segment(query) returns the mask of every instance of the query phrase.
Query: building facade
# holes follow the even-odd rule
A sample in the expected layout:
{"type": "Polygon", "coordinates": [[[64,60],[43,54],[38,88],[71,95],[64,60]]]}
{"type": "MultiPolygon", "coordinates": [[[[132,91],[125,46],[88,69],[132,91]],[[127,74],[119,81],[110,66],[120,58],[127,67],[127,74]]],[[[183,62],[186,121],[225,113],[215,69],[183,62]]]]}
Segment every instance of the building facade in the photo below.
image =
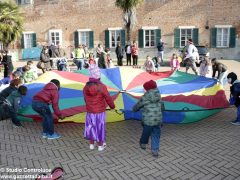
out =
{"type": "MultiPolygon", "coordinates": [[[[132,40],[137,41],[140,51],[140,55],[143,59],[148,55],[155,56],[157,51],[156,47],[160,37],[166,43],[165,58],[170,57],[173,52],[176,52],[185,46],[188,38],[192,38],[195,44],[204,45],[209,48],[211,57],[230,59],[240,59],[240,43],[239,39],[240,29],[240,0],[205,0],[145,0],[137,9],[137,24],[131,34],[132,40]]],[[[70,51],[79,44],[85,44],[91,49],[95,49],[98,43],[110,48],[113,52],[118,42],[124,47],[126,43],[126,31],[124,28],[121,9],[115,7],[115,0],[17,0],[18,5],[22,8],[25,18],[24,31],[19,47],[24,48],[30,48],[38,45],[61,44],[65,49],[70,51]]]]}

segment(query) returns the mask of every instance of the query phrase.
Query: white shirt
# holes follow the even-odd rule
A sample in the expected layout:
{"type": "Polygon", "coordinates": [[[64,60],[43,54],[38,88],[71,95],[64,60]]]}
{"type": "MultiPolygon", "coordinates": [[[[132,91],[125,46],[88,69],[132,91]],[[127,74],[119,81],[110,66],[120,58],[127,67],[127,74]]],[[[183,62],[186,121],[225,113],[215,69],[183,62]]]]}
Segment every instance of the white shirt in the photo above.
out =
{"type": "Polygon", "coordinates": [[[192,44],[189,44],[187,51],[188,54],[187,54],[186,58],[190,58],[190,57],[195,59],[199,56],[197,48],[192,44]]]}

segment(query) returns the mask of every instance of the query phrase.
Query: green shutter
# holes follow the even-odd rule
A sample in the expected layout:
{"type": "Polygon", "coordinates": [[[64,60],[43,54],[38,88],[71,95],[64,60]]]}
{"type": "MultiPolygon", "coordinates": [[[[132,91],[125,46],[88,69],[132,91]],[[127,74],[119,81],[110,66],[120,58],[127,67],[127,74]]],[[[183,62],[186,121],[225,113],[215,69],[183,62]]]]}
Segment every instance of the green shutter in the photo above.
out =
{"type": "Polygon", "coordinates": [[[178,28],[174,30],[174,47],[176,48],[180,48],[180,28],[179,30],[178,28]]]}
{"type": "Polygon", "coordinates": [[[193,31],[193,37],[192,35],[193,38],[192,39],[194,44],[197,45],[199,44],[199,29],[198,28],[194,28],[193,31]]]}
{"type": "Polygon", "coordinates": [[[143,29],[139,29],[138,34],[138,44],[139,48],[143,48],[144,46],[144,40],[143,42],[144,38],[144,30],[143,29]]]}
{"type": "Polygon", "coordinates": [[[89,48],[94,48],[94,32],[93,31],[89,31],[89,48]]]}
{"type": "Polygon", "coordinates": [[[217,32],[217,28],[211,28],[211,46],[212,48],[216,48],[216,38],[217,32]]]}
{"type": "Polygon", "coordinates": [[[24,49],[24,34],[22,34],[21,41],[21,48],[24,49]]]}
{"type": "Polygon", "coordinates": [[[21,0],[19,0],[17,1],[18,5],[21,5],[21,0]]]}
{"type": "Polygon", "coordinates": [[[32,47],[36,47],[37,45],[36,37],[36,33],[33,33],[32,36],[32,47]]]}
{"type": "Polygon", "coordinates": [[[74,42],[75,48],[79,46],[79,35],[78,31],[75,31],[74,34],[74,42]]]}
{"type": "Polygon", "coordinates": [[[125,30],[121,30],[121,46],[124,47],[125,47],[125,40],[126,42],[125,34],[125,30]]]}
{"type": "Polygon", "coordinates": [[[161,29],[157,29],[155,30],[156,38],[156,47],[157,45],[160,41],[161,37],[161,29]]]}
{"type": "Polygon", "coordinates": [[[109,30],[105,30],[105,47],[108,48],[110,47],[109,34],[110,34],[109,30]]]}
{"type": "Polygon", "coordinates": [[[229,41],[230,39],[229,44],[229,48],[235,48],[236,46],[236,28],[230,28],[230,37],[229,41]]]}

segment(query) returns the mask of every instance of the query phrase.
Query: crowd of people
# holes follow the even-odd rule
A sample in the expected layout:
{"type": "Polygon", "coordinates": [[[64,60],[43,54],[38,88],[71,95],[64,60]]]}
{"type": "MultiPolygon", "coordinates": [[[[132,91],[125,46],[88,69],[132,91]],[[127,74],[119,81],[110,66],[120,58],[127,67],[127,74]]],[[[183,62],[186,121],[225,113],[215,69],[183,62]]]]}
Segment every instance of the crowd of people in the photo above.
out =
{"type": "MultiPolygon", "coordinates": [[[[106,105],[114,110],[115,104],[106,87],[101,81],[101,68],[110,68],[114,67],[108,47],[104,49],[100,43],[96,51],[96,59],[92,52],[88,51],[87,47],[80,45],[72,52],[72,56],[79,71],[84,68],[89,70],[89,80],[83,89],[83,93],[87,112],[85,125],[84,136],[89,142],[89,147],[92,151],[97,145],[99,151],[103,151],[106,146],[106,105]]],[[[23,127],[17,115],[21,97],[27,94],[28,88],[22,84],[29,83],[38,78],[38,71],[32,61],[28,61],[23,67],[19,67],[14,71],[13,65],[11,57],[6,50],[0,56],[1,63],[4,65],[4,78],[0,80],[0,88],[6,85],[0,92],[0,120],[10,118],[15,127],[23,127]]],[[[151,147],[153,156],[158,156],[160,138],[162,123],[162,113],[164,106],[159,90],[155,81],[151,80],[143,84],[143,88],[145,89],[145,93],[133,107],[134,112],[138,111],[142,109],[143,120],[142,121],[143,129],[141,137],[139,142],[142,149],[145,149],[151,135],[151,147]]],[[[187,53],[184,59],[186,62],[186,73],[190,67],[196,75],[204,76],[210,78],[217,78],[222,86],[228,82],[231,85],[230,90],[230,104],[237,106],[237,118],[231,123],[235,125],[240,125],[240,82],[234,72],[228,73],[227,67],[214,58],[210,60],[207,56],[201,63],[199,68],[195,65],[198,61],[198,53],[191,39],[188,42],[187,53]]],[[[51,103],[55,116],[60,119],[64,119],[64,115],[59,109],[59,92],[61,85],[58,79],[53,79],[44,86],[42,90],[36,93],[33,98],[32,105],[33,110],[41,116],[43,120],[42,127],[43,125],[42,138],[55,139],[62,137],[54,131],[54,118],[49,106],[51,103]]],[[[54,63],[56,63],[58,70],[64,70],[65,64],[61,59],[55,62],[51,58],[61,58],[65,57],[65,53],[61,48],[59,44],[57,47],[51,46],[47,47],[43,47],[40,58],[41,64],[36,65],[44,72],[48,71],[54,68],[54,63]]],[[[136,43],[132,45],[128,44],[125,49],[127,60],[127,65],[131,65],[131,57],[133,60],[133,66],[138,66],[138,49],[136,43]]],[[[162,57],[151,58],[150,56],[147,56],[144,65],[145,70],[150,73],[157,71],[163,61],[162,57]]],[[[180,62],[177,55],[173,54],[170,60],[170,66],[172,71],[176,71],[180,70],[180,62]]],[[[119,43],[116,49],[117,63],[119,66],[123,65],[122,61],[123,55],[123,50],[119,43]]],[[[163,52],[158,52],[162,56],[163,52]]]]}

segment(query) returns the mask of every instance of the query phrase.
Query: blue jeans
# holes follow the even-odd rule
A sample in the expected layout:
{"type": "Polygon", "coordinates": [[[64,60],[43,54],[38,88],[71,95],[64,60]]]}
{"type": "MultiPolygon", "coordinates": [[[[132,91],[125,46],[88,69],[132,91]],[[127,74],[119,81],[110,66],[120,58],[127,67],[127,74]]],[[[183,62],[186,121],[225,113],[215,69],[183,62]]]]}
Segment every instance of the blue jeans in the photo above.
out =
{"type": "Polygon", "coordinates": [[[238,106],[237,109],[237,116],[236,121],[239,122],[240,122],[240,106],[238,106]]]}
{"type": "Polygon", "coordinates": [[[7,106],[9,107],[8,111],[9,109],[10,117],[11,119],[13,124],[19,124],[20,122],[20,121],[17,117],[17,113],[12,106],[7,106]]]}
{"type": "Polygon", "coordinates": [[[151,137],[151,149],[155,151],[159,151],[160,141],[161,130],[160,125],[155,126],[151,126],[143,125],[143,129],[142,134],[140,140],[140,144],[148,144],[149,138],[150,135],[151,137]]]}
{"type": "Polygon", "coordinates": [[[37,112],[43,119],[42,123],[43,129],[43,133],[45,133],[51,135],[54,133],[54,124],[52,114],[48,104],[43,102],[38,101],[34,101],[33,100],[32,105],[33,110],[37,112]]]}

